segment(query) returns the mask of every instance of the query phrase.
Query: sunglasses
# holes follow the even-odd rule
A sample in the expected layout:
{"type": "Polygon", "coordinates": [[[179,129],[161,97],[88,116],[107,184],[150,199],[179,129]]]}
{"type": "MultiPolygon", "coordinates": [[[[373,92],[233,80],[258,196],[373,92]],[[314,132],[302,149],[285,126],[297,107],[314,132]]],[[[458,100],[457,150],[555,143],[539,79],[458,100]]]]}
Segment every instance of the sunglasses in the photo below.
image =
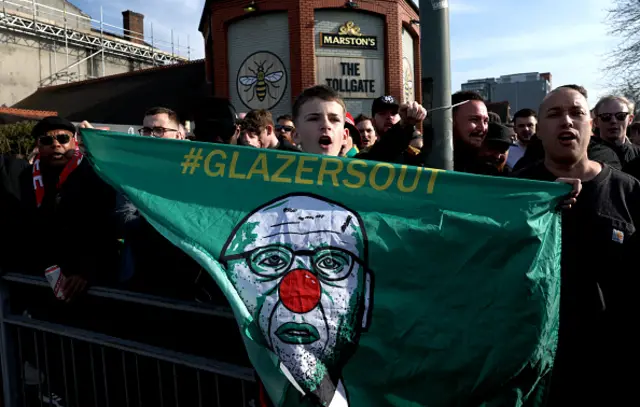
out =
{"type": "Polygon", "coordinates": [[[280,125],[276,125],[275,128],[277,131],[281,131],[290,132],[294,130],[294,127],[292,126],[280,125]]]}
{"type": "Polygon", "coordinates": [[[48,146],[53,145],[54,141],[55,140],[56,140],[61,144],[68,144],[72,137],[67,134],[59,134],[57,135],[52,135],[54,136],[46,135],[40,136],[38,140],[41,145],[48,146]]]}
{"type": "Polygon", "coordinates": [[[603,122],[607,122],[611,121],[612,117],[616,116],[615,117],[617,121],[623,121],[628,117],[629,113],[630,112],[619,112],[614,114],[610,113],[606,113],[600,114],[598,116],[603,122]]]}

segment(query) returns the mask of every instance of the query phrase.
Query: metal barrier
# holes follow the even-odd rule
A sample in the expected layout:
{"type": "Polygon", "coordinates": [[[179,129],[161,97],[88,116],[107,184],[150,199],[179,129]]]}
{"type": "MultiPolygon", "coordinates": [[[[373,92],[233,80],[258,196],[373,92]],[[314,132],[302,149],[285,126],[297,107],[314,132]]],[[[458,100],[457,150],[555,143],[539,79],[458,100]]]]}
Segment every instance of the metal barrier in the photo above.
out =
{"type": "MultiPolygon", "coordinates": [[[[3,407],[32,406],[162,406],[196,406],[243,407],[256,405],[257,390],[253,370],[248,366],[243,366],[137,341],[121,338],[75,326],[35,318],[15,307],[17,299],[23,301],[52,293],[45,278],[9,273],[0,279],[0,355],[2,366],[3,407]]],[[[168,299],[103,287],[90,287],[86,296],[116,302],[124,306],[136,306],[152,307],[159,312],[177,312],[186,315],[213,318],[235,324],[230,309],[168,299]]],[[[166,339],[180,334],[168,332],[166,339]]],[[[107,321],[83,321],[99,324],[107,321]]],[[[158,321],[144,321],[151,326],[158,321]]]]}

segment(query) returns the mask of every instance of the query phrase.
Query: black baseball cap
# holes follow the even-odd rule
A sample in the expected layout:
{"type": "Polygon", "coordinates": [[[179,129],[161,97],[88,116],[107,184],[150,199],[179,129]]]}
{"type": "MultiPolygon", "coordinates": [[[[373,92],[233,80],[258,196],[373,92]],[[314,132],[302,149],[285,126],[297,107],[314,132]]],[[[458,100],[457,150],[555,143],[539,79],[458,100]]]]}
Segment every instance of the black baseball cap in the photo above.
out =
{"type": "Polygon", "coordinates": [[[493,122],[490,122],[488,126],[488,131],[484,141],[488,143],[497,144],[504,144],[508,149],[508,146],[512,145],[512,137],[511,137],[513,130],[504,125],[493,122]]]}
{"type": "Polygon", "coordinates": [[[36,139],[44,135],[48,132],[54,130],[66,130],[76,134],[76,128],[74,124],[69,121],[63,118],[56,116],[50,116],[44,118],[37,123],[33,128],[31,133],[32,137],[36,139]]]}
{"type": "Polygon", "coordinates": [[[388,96],[382,96],[377,98],[373,101],[372,110],[372,116],[374,116],[378,113],[383,111],[390,110],[397,112],[398,108],[399,108],[399,104],[396,99],[392,96],[386,95],[388,96]]]}

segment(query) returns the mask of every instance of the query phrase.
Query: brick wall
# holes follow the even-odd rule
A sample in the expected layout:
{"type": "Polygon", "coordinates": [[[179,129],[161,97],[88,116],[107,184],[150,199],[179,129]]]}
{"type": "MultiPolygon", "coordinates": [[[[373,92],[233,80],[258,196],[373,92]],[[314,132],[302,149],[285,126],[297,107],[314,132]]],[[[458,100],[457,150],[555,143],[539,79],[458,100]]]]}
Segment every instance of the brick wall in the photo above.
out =
{"type": "Polygon", "coordinates": [[[123,18],[124,37],[128,40],[135,43],[144,44],[144,15],[128,10],[122,12],[123,18]]]}
{"type": "MultiPolygon", "coordinates": [[[[345,10],[345,0],[257,0],[258,13],[266,13],[274,11],[288,11],[291,73],[291,91],[293,102],[295,98],[304,88],[314,85],[316,80],[314,25],[315,9],[337,8],[345,10]]],[[[386,28],[385,42],[386,60],[385,64],[386,78],[386,93],[401,100],[403,87],[402,68],[402,26],[406,28],[416,40],[414,44],[415,56],[416,100],[422,100],[420,81],[421,77],[419,31],[410,21],[419,19],[418,13],[404,0],[367,0],[357,2],[359,10],[384,16],[386,28]]],[[[250,18],[255,13],[246,13],[243,9],[248,0],[222,0],[211,3],[210,17],[213,43],[206,42],[206,53],[211,56],[213,74],[209,73],[208,77],[213,78],[213,91],[216,96],[229,97],[228,47],[227,26],[237,19],[250,18]]]]}

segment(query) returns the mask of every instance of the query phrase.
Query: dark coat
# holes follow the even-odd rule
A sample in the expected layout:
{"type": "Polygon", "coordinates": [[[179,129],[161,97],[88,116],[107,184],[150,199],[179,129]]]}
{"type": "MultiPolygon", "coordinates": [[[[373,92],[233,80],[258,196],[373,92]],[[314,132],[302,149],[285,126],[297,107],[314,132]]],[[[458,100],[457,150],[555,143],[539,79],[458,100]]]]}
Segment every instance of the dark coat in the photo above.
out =
{"type": "Polygon", "coordinates": [[[37,207],[32,175],[32,166],[25,168],[19,175],[19,205],[15,210],[21,226],[13,231],[19,250],[15,253],[24,272],[42,276],[46,268],[55,265],[60,266],[64,275],[81,275],[91,282],[104,283],[113,281],[117,272],[118,244],[113,224],[113,215],[115,207],[115,191],[96,174],[86,158],[81,163],[70,175],[57,192],[56,186],[59,174],[49,174],[44,167],[42,171],[45,188],[45,194],[41,207],[37,207]]]}

